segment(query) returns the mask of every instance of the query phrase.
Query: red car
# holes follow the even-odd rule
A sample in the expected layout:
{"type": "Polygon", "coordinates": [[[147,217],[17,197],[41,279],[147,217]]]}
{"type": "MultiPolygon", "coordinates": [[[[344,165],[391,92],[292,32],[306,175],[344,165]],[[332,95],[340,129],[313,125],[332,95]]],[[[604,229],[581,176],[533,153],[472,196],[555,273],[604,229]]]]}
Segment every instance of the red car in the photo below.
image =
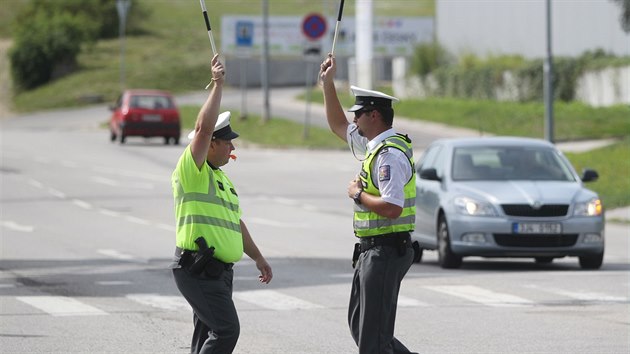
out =
{"type": "Polygon", "coordinates": [[[179,144],[181,130],[180,123],[180,114],[175,104],[173,96],[169,92],[156,90],[126,90],[118,99],[115,105],[110,107],[112,114],[109,125],[110,127],[110,138],[112,142],[118,140],[121,144],[125,143],[127,137],[131,136],[152,137],[160,136],[164,138],[164,143],[167,144],[172,140],[175,145],[179,144]]]}

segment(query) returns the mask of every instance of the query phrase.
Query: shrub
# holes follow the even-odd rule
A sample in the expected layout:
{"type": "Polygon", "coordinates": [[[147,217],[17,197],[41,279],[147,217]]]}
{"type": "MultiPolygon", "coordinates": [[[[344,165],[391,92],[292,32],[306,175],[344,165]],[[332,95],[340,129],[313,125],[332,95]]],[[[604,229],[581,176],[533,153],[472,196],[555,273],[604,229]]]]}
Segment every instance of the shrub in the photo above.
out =
{"type": "MultiPolygon", "coordinates": [[[[491,56],[485,59],[481,59],[473,54],[463,54],[456,63],[450,54],[438,43],[423,45],[417,48],[413,59],[412,72],[420,77],[424,86],[424,90],[428,95],[483,99],[497,99],[498,91],[504,82],[505,72],[510,72],[515,79],[517,88],[509,92],[517,90],[516,94],[509,93],[510,97],[522,101],[538,101],[543,99],[544,63],[542,59],[527,60],[517,55],[491,56]]],[[[558,57],[554,58],[553,67],[553,77],[554,99],[569,102],[575,99],[578,79],[588,70],[599,70],[606,67],[625,66],[630,64],[630,57],[616,57],[601,50],[586,52],[578,58],[558,57]]]]}
{"type": "Polygon", "coordinates": [[[80,50],[82,43],[93,39],[94,28],[90,21],[84,16],[74,16],[67,12],[46,13],[42,11],[37,11],[28,23],[18,27],[14,36],[14,45],[10,50],[11,71],[17,90],[28,90],[43,84],[55,77],[73,70],[76,65],[76,57],[80,50]]]}
{"type": "Polygon", "coordinates": [[[424,77],[438,68],[443,67],[450,66],[453,60],[451,54],[437,42],[432,43],[420,44],[416,49],[412,64],[412,71],[421,77],[424,77]]]}

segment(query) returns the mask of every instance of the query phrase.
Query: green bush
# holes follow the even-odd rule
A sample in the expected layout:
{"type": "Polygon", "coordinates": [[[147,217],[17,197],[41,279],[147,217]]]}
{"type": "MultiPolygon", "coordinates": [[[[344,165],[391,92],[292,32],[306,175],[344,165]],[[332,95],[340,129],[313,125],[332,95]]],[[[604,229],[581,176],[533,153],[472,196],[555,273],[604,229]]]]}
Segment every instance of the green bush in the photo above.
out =
{"type": "MultiPolygon", "coordinates": [[[[32,89],[76,70],[77,66],[77,57],[82,48],[93,43],[99,38],[111,38],[119,35],[119,21],[115,0],[34,0],[20,8],[20,12],[14,19],[14,45],[9,52],[12,74],[17,92],[32,89]]],[[[129,9],[127,24],[127,32],[143,33],[140,28],[143,19],[149,11],[139,3],[134,2],[129,9]]]]}
{"type": "Polygon", "coordinates": [[[453,60],[451,54],[437,42],[422,44],[416,48],[412,63],[412,71],[423,77],[441,67],[446,67],[451,65],[453,60]]]}
{"type": "Polygon", "coordinates": [[[43,11],[38,11],[31,17],[29,22],[17,27],[14,37],[14,45],[10,50],[11,71],[15,86],[19,90],[28,90],[43,84],[56,77],[72,71],[76,66],[76,57],[80,50],[82,43],[93,39],[94,27],[88,18],[66,12],[47,13],[43,11]]]}

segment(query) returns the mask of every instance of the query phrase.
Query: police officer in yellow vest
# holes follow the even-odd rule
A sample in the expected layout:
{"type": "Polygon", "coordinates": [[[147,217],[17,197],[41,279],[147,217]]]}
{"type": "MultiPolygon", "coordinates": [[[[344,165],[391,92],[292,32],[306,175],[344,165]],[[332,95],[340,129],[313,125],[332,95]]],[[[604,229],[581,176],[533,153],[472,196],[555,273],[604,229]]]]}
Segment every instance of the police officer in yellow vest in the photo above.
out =
{"type": "Polygon", "coordinates": [[[191,353],[232,353],[239,337],[240,326],[238,317],[232,298],[233,264],[241,259],[243,252],[253,259],[260,273],[259,280],[267,285],[272,279],[272,270],[254,242],[241,216],[238,194],[232,182],[220,168],[227,163],[234,148],[231,141],[239,135],[231,129],[229,111],[219,115],[224,79],[224,68],[216,54],[212,60],[212,87],[208,98],[198,114],[195,129],[189,136],[193,139],[181,156],[172,175],[172,184],[175,202],[176,230],[176,249],[174,262],[172,266],[176,285],[192,308],[194,328],[191,347],[191,353]]]}
{"type": "Polygon", "coordinates": [[[351,181],[348,190],[348,196],[354,200],[354,231],[359,241],[355,247],[353,263],[355,267],[349,306],[348,319],[352,336],[362,354],[411,353],[408,349],[393,336],[400,283],[412,264],[414,255],[410,240],[410,234],[415,224],[415,175],[411,142],[406,135],[397,134],[392,128],[393,116],[392,102],[399,100],[381,92],[351,87],[356,99],[349,111],[354,113],[354,121],[348,122],[336,93],[334,78],[336,71],[336,59],[330,54],[321,65],[320,75],[323,87],[327,120],[332,132],[348,143],[351,150],[362,163],[361,171],[355,180],[351,181]]]}

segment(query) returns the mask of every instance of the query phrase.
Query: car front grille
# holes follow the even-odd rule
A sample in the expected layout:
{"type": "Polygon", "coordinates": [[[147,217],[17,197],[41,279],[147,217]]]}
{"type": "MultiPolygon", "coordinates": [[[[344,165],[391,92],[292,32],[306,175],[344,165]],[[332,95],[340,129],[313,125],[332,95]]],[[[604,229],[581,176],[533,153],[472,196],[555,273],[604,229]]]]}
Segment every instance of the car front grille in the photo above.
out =
{"type": "Polygon", "coordinates": [[[539,208],[535,208],[530,205],[526,204],[502,204],[502,208],[505,214],[510,216],[531,217],[555,217],[566,216],[569,206],[565,204],[551,204],[543,205],[539,208]]]}
{"type": "Polygon", "coordinates": [[[567,247],[575,245],[579,234],[565,234],[561,235],[549,234],[531,234],[527,235],[517,234],[493,234],[496,243],[501,246],[512,247],[567,247]]]}

